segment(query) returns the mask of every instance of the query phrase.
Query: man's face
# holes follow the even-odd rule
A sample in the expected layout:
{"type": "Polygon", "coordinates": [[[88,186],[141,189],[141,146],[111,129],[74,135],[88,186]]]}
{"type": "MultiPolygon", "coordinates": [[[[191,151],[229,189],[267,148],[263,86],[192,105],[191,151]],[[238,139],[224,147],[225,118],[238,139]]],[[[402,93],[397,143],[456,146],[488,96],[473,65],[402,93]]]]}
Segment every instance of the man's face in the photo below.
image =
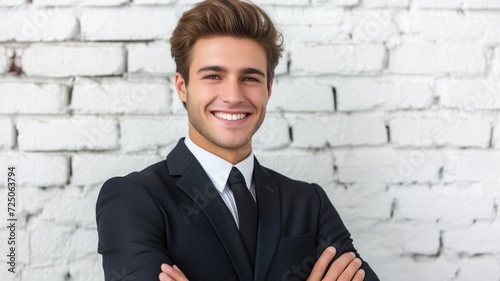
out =
{"type": "Polygon", "coordinates": [[[176,86],[180,99],[185,102],[190,123],[189,130],[189,136],[197,144],[213,153],[221,150],[249,150],[251,146],[251,138],[263,122],[265,116],[267,103],[271,93],[267,86],[267,59],[263,48],[256,42],[250,39],[221,36],[217,36],[198,40],[192,49],[192,61],[189,72],[189,83],[187,87],[180,73],[176,73],[176,86]]]}

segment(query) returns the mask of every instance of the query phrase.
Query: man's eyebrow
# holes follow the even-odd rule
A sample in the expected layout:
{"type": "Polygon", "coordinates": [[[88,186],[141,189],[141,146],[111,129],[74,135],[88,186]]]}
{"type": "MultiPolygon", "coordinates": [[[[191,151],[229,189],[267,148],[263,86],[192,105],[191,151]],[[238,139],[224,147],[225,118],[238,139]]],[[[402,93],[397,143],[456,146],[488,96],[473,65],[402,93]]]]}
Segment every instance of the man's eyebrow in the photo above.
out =
{"type": "Polygon", "coordinates": [[[207,66],[200,68],[197,72],[197,73],[206,72],[214,71],[215,72],[227,72],[227,69],[225,67],[217,66],[207,66]]]}
{"type": "MultiPolygon", "coordinates": [[[[227,68],[219,66],[207,66],[200,68],[197,72],[197,73],[208,72],[212,72],[210,71],[217,72],[228,72],[227,68]]],[[[263,77],[266,77],[265,73],[262,71],[258,69],[254,68],[246,68],[241,71],[242,74],[255,74],[259,75],[263,77]]]]}
{"type": "Polygon", "coordinates": [[[258,69],[252,68],[245,68],[242,72],[242,74],[257,74],[263,77],[266,77],[265,73],[262,71],[258,69]]]}

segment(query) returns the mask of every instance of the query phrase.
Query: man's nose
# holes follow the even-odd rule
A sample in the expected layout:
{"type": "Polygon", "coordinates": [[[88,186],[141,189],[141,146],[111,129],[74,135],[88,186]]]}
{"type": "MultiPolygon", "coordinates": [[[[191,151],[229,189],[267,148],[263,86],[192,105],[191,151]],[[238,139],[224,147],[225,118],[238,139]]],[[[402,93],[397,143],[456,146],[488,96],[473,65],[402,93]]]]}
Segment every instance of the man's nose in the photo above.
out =
{"type": "Polygon", "coordinates": [[[233,78],[229,79],[226,79],[224,86],[220,95],[221,100],[227,103],[235,104],[243,102],[244,100],[243,90],[239,81],[237,78],[233,78]]]}

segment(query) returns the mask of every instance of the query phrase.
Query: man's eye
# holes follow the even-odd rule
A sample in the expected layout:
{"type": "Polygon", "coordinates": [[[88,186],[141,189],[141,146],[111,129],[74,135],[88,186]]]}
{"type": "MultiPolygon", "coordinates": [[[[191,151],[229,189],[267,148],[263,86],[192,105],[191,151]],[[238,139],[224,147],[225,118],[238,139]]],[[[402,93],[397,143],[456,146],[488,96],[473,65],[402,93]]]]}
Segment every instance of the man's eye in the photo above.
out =
{"type": "Polygon", "coordinates": [[[218,79],[218,76],[216,75],[209,75],[204,78],[208,79],[218,79]]]}
{"type": "Polygon", "coordinates": [[[246,77],[242,80],[247,81],[253,81],[258,82],[258,80],[252,77],[246,77]]]}

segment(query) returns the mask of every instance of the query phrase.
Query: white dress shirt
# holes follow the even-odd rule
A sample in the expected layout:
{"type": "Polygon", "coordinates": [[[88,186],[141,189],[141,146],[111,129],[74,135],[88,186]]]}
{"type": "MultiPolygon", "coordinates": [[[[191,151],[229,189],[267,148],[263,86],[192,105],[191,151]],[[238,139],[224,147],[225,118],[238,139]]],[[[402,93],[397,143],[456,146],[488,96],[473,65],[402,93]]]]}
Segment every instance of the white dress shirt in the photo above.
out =
{"type": "Polygon", "coordinates": [[[253,181],[254,157],[253,150],[247,158],[235,165],[203,149],[190,140],[189,136],[186,136],[185,140],[185,144],[187,147],[200,163],[217,190],[233,216],[237,226],[239,227],[239,221],[236,203],[232,192],[227,183],[230,172],[233,166],[239,169],[245,178],[246,184],[255,200],[256,197],[255,192],[255,187],[253,181]]]}

